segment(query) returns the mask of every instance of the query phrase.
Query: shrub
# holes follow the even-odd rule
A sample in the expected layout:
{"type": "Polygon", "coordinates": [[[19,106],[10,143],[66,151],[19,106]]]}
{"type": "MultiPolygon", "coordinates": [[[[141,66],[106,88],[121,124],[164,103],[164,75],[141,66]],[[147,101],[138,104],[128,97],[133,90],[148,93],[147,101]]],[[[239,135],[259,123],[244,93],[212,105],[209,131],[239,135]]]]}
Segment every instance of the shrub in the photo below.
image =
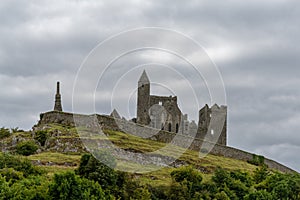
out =
{"type": "Polygon", "coordinates": [[[151,200],[151,194],[147,188],[145,187],[140,187],[135,189],[133,194],[130,198],[133,200],[133,199],[140,200],[151,200]]]}
{"type": "Polygon", "coordinates": [[[10,136],[10,132],[8,128],[3,127],[1,128],[0,129],[0,139],[2,139],[10,136]]]}
{"type": "Polygon", "coordinates": [[[16,169],[10,168],[2,168],[4,169],[0,169],[0,176],[1,174],[4,178],[5,176],[6,181],[11,181],[13,183],[19,180],[23,179],[23,173],[15,170],[16,169]]]}
{"type": "Polygon", "coordinates": [[[14,170],[22,172],[25,177],[29,176],[30,175],[37,175],[42,173],[42,171],[36,167],[32,165],[32,164],[29,160],[25,159],[20,159],[16,157],[6,153],[0,153],[0,169],[9,168],[13,168],[14,170]]]}
{"type": "Polygon", "coordinates": [[[258,166],[262,166],[266,164],[264,164],[264,158],[265,160],[264,156],[254,154],[251,156],[253,156],[252,160],[249,160],[248,163],[258,166]]]}
{"type": "Polygon", "coordinates": [[[94,181],[99,183],[103,189],[112,189],[116,187],[117,186],[118,176],[117,172],[113,169],[102,163],[98,160],[104,161],[105,159],[105,163],[109,163],[110,166],[115,166],[115,161],[111,155],[110,155],[106,152],[98,152],[96,156],[97,156],[98,159],[94,158],[91,154],[86,154],[82,156],[80,163],[80,165],[77,171],[78,174],[83,177],[94,181]]]}
{"type": "Polygon", "coordinates": [[[18,143],[16,147],[16,152],[21,155],[28,156],[34,154],[38,148],[38,146],[32,141],[23,141],[25,142],[18,143]]]}
{"type": "Polygon", "coordinates": [[[5,199],[28,199],[35,200],[33,199],[39,200],[50,199],[49,195],[48,194],[48,187],[49,183],[46,177],[36,176],[31,176],[33,177],[26,178],[19,181],[11,185],[9,189],[5,191],[5,199]]]}
{"type": "Polygon", "coordinates": [[[3,199],[7,199],[8,194],[10,189],[9,184],[6,180],[5,177],[4,178],[1,174],[0,176],[0,198],[1,200],[3,199]]]}
{"type": "Polygon", "coordinates": [[[238,180],[239,180],[248,187],[251,187],[249,186],[253,185],[252,177],[248,174],[250,173],[239,171],[241,170],[236,170],[238,171],[234,171],[230,172],[230,175],[233,179],[238,180]]]}
{"type": "Polygon", "coordinates": [[[253,178],[255,182],[256,183],[258,183],[256,184],[260,183],[266,179],[270,173],[269,172],[266,166],[261,166],[263,167],[257,168],[254,172],[253,178]]]}
{"type": "Polygon", "coordinates": [[[11,133],[24,132],[24,130],[20,130],[19,127],[17,127],[9,129],[11,130],[11,133]]]}
{"type": "Polygon", "coordinates": [[[202,177],[200,173],[195,169],[190,166],[186,167],[182,167],[175,170],[171,172],[171,176],[173,179],[173,183],[171,186],[170,195],[174,195],[173,199],[176,199],[176,195],[180,196],[185,199],[187,198],[189,199],[194,196],[196,192],[200,190],[202,185],[201,186],[202,177]]]}
{"type": "Polygon", "coordinates": [[[36,130],[34,139],[38,141],[41,145],[42,146],[44,146],[46,142],[46,141],[49,137],[48,133],[46,132],[48,131],[40,130],[42,131],[37,131],[36,130]]]}
{"type": "Polygon", "coordinates": [[[218,193],[217,193],[215,197],[216,199],[221,200],[230,200],[230,199],[227,194],[223,191],[222,191],[218,193]]]}
{"type": "Polygon", "coordinates": [[[232,182],[232,178],[229,173],[230,172],[228,172],[223,169],[219,167],[218,167],[215,172],[213,176],[212,177],[212,181],[218,186],[216,187],[222,188],[226,185],[228,185],[232,182]]]}
{"type": "Polygon", "coordinates": [[[59,199],[63,200],[74,199],[105,199],[105,195],[103,191],[102,190],[101,186],[93,181],[88,180],[84,178],[81,178],[73,173],[74,172],[64,172],[66,173],[59,174],[55,174],[54,177],[53,181],[50,186],[49,189],[49,193],[53,199],[59,199]]]}

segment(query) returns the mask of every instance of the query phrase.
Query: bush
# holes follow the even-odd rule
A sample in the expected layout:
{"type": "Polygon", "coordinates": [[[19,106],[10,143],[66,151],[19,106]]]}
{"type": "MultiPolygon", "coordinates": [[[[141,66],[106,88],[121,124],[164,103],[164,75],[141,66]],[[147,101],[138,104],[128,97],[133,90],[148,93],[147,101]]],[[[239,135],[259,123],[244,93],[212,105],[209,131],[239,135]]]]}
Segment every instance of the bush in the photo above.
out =
{"type": "Polygon", "coordinates": [[[171,172],[171,176],[173,179],[173,183],[171,186],[170,190],[170,194],[172,199],[180,198],[185,199],[189,199],[195,196],[196,192],[200,190],[202,185],[201,186],[202,177],[200,173],[195,169],[190,166],[186,167],[182,167],[175,170],[171,172]]]}
{"type": "MultiPolygon", "coordinates": [[[[4,194],[5,198],[2,199],[29,199],[34,200],[34,199],[38,200],[51,199],[48,195],[48,185],[49,183],[46,177],[36,176],[31,176],[33,177],[25,178],[9,186],[11,187],[8,188],[4,188],[6,189],[2,191],[4,194]]],[[[0,194],[0,198],[1,200],[1,196],[0,194]]],[[[10,182],[7,183],[10,184],[10,182]]]]}
{"type": "Polygon", "coordinates": [[[94,158],[91,154],[86,154],[82,156],[80,163],[80,165],[77,171],[78,174],[83,177],[94,181],[99,183],[103,189],[107,189],[109,188],[111,190],[117,186],[118,177],[118,173],[113,169],[102,163],[98,160],[99,158],[102,162],[104,159],[107,164],[108,162],[110,166],[115,166],[115,161],[111,155],[110,155],[106,152],[98,152],[96,156],[97,156],[98,159],[94,158]]]}
{"type": "Polygon", "coordinates": [[[34,154],[38,148],[38,146],[32,141],[23,141],[25,142],[18,143],[16,147],[16,152],[21,155],[28,156],[34,154]]]}
{"type": "Polygon", "coordinates": [[[9,129],[11,130],[11,133],[24,132],[24,130],[20,130],[19,127],[17,127],[9,129]]]}
{"type": "Polygon", "coordinates": [[[29,160],[25,159],[20,159],[16,157],[6,153],[0,153],[0,169],[9,168],[13,168],[14,170],[22,172],[25,177],[29,176],[30,175],[37,175],[42,173],[42,171],[36,167],[32,165],[32,164],[29,160]]]}
{"type": "Polygon", "coordinates": [[[151,194],[147,188],[145,187],[138,187],[140,188],[136,188],[133,193],[133,194],[130,198],[130,199],[135,200],[151,200],[151,194]]]}
{"type": "Polygon", "coordinates": [[[216,199],[221,200],[230,200],[230,199],[227,194],[223,191],[222,191],[218,193],[217,193],[215,197],[216,199]]]}
{"type": "Polygon", "coordinates": [[[10,132],[8,128],[3,127],[1,128],[0,129],[0,139],[2,139],[10,136],[10,132]]]}
{"type": "Polygon", "coordinates": [[[1,174],[0,176],[0,198],[1,200],[6,199],[7,199],[8,194],[10,189],[9,184],[6,180],[5,177],[4,178],[1,174]]]}
{"type": "Polygon", "coordinates": [[[53,181],[50,186],[49,189],[49,193],[53,199],[69,200],[70,199],[105,199],[105,195],[100,185],[99,184],[94,182],[80,177],[76,175],[72,172],[64,172],[66,173],[59,174],[55,174],[54,177],[53,181]]]}
{"type": "Polygon", "coordinates": [[[262,166],[266,164],[264,164],[264,158],[265,160],[264,156],[254,154],[251,156],[253,156],[252,160],[249,160],[248,163],[258,166],[262,166]]]}
{"type": "Polygon", "coordinates": [[[216,187],[222,188],[226,185],[228,185],[232,182],[232,178],[229,173],[225,170],[219,167],[218,167],[215,172],[213,176],[212,177],[212,181],[218,186],[216,187]]]}
{"type": "Polygon", "coordinates": [[[266,179],[270,173],[269,172],[266,166],[261,166],[263,167],[257,168],[254,172],[253,178],[255,182],[256,183],[258,183],[256,184],[260,183],[266,179]]]}
{"type": "Polygon", "coordinates": [[[47,132],[47,131],[42,130],[40,131],[35,132],[35,137],[33,138],[39,142],[41,146],[44,146],[46,142],[46,141],[49,137],[48,133],[47,132]]]}
{"type": "Polygon", "coordinates": [[[13,183],[24,178],[23,175],[23,173],[15,170],[16,169],[10,168],[2,168],[4,169],[0,169],[0,176],[1,174],[4,178],[5,176],[6,181],[11,181],[13,183]]]}

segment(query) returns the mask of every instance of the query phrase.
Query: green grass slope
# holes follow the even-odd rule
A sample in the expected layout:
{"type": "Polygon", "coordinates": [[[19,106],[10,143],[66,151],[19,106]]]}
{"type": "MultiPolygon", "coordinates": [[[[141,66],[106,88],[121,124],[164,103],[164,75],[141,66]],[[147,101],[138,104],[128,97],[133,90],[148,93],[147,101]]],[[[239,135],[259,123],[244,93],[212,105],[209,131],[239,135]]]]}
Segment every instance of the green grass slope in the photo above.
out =
{"type": "MultiPolygon", "coordinates": [[[[28,140],[33,140],[40,147],[36,154],[25,156],[35,164],[46,170],[49,176],[50,176],[59,171],[63,171],[74,170],[79,164],[81,155],[86,152],[80,140],[77,130],[73,127],[64,126],[59,124],[48,124],[38,128],[32,132],[20,132],[14,133],[7,137],[1,139],[0,147],[14,153],[14,147],[19,141],[28,140]],[[41,146],[40,144],[35,138],[36,133],[41,130],[47,133],[47,139],[44,146],[41,146]]],[[[237,160],[209,154],[200,158],[198,152],[190,150],[186,150],[177,160],[178,166],[183,165],[192,165],[197,169],[203,173],[204,181],[209,179],[218,166],[230,171],[238,170],[252,173],[257,167],[244,161],[237,160]]],[[[136,136],[116,131],[108,130],[103,130],[107,137],[95,136],[95,134],[90,135],[88,129],[84,128],[80,128],[81,133],[83,133],[83,138],[89,138],[89,140],[105,140],[109,139],[113,144],[126,151],[144,153],[149,153],[160,149],[167,144],[155,141],[141,138],[136,136]]],[[[171,181],[170,173],[175,167],[164,167],[159,170],[147,173],[134,173],[134,178],[138,179],[141,183],[159,185],[169,185],[171,181]]],[[[129,171],[137,167],[135,162],[134,164],[124,160],[117,160],[117,169],[125,169],[129,171]]],[[[148,167],[146,166],[138,166],[141,167],[148,167]]]]}

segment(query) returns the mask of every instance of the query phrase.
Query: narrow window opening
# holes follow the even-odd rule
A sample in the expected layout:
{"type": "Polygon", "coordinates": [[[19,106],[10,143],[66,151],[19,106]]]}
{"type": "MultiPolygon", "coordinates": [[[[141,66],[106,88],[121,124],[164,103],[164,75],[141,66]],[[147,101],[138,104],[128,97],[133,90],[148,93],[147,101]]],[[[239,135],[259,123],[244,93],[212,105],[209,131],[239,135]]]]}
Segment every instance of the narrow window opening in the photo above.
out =
{"type": "Polygon", "coordinates": [[[171,132],[171,126],[172,126],[170,122],[168,125],[168,131],[171,132]]]}

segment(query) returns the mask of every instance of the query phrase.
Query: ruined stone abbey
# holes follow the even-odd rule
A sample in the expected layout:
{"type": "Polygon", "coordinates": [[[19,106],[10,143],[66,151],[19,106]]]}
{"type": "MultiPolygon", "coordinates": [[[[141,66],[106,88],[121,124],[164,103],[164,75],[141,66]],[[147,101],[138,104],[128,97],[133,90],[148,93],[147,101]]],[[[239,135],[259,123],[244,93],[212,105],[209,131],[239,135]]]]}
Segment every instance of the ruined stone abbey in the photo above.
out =
{"type": "MultiPolygon", "coordinates": [[[[145,70],[144,70],[138,81],[137,108],[137,112],[136,123],[165,131],[187,135],[190,135],[199,139],[214,142],[214,138],[217,138],[216,143],[222,145],[227,146],[227,106],[219,106],[215,103],[211,108],[206,104],[199,112],[199,117],[198,126],[194,120],[189,123],[187,114],[182,113],[177,103],[177,96],[162,96],[150,95],[150,81],[145,70]],[[216,130],[221,134],[214,134],[216,130]]],[[[57,82],[57,86],[55,98],[54,111],[62,111],[60,88],[59,82],[57,82]]],[[[114,109],[110,116],[116,118],[121,118],[117,111],[114,109]]]]}
{"type": "MultiPolygon", "coordinates": [[[[177,103],[177,97],[168,96],[170,97],[150,95],[150,82],[145,70],[138,81],[137,112],[137,118],[130,120],[121,117],[115,109],[110,115],[96,114],[86,115],[64,112],[61,101],[60,86],[57,81],[54,109],[48,112],[40,114],[40,119],[33,129],[37,127],[53,123],[74,127],[78,125],[89,128],[93,128],[95,123],[95,118],[102,129],[106,129],[118,131],[123,131],[135,135],[135,132],[144,133],[145,138],[158,141],[165,143],[172,143],[174,138],[177,137],[175,144],[181,146],[180,141],[184,144],[192,139],[191,145],[185,148],[206,153],[207,147],[212,147],[209,151],[210,154],[246,161],[252,161],[254,154],[228,146],[227,145],[227,107],[215,104],[210,108],[207,104],[199,110],[199,118],[198,125],[193,121],[189,122],[187,115],[182,113],[177,103]],[[153,133],[154,129],[155,135],[148,134],[153,133]],[[75,119],[79,119],[77,124],[75,119]]],[[[265,158],[264,162],[268,167],[285,172],[294,172],[293,170],[275,161],[265,158]]]]}
{"type": "Polygon", "coordinates": [[[136,122],[139,124],[146,125],[157,129],[166,130],[166,131],[184,134],[196,135],[197,138],[213,141],[213,137],[219,137],[217,143],[223,145],[227,145],[227,130],[226,132],[227,124],[227,106],[222,106],[220,107],[216,104],[210,108],[207,104],[199,111],[199,116],[198,127],[194,121],[190,122],[188,120],[187,114],[183,114],[178,106],[177,101],[177,97],[168,96],[160,96],[150,95],[150,82],[145,70],[144,70],[138,82],[137,110],[137,118],[136,122]],[[215,126],[211,123],[212,115],[216,121],[217,119],[216,123],[222,123],[217,126],[222,128],[218,131],[222,134],[216,135],[214,134],[215,130],[215,126]],[[225,120],[219,120],[219,118],[223,118],[225,120]]]}

